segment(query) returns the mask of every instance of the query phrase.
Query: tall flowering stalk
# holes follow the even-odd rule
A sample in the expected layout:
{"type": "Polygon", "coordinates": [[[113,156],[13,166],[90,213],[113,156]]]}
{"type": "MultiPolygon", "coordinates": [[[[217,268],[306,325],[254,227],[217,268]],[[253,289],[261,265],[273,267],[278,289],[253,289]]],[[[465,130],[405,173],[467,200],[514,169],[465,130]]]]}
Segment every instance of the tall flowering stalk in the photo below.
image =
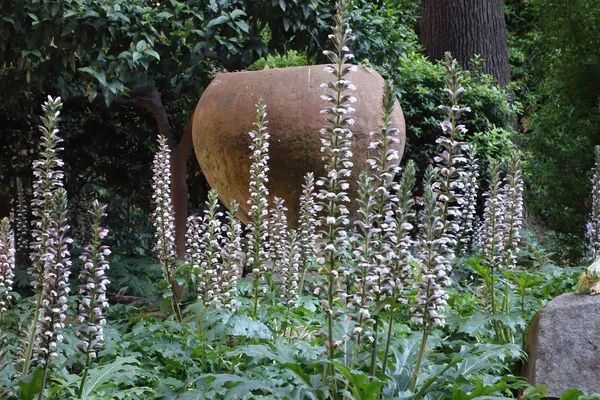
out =
{"type": "MultiPolygon", "coordinates": [[[[317,197],[319,206],[322,210],[320,235],[322,239],[318,261],[321,265],[321,272],[325,277],[326,283],[323,289],[327,298],[324,306],[327,317],[327,347],[329,360],[334,361],[333,312],[335,297],[335,290],[339,272],[343,272],[340,261],[344,248],[349,248],[348,236],[345,227],[349,222],[347,205],[350,200],[347,194],[352,165],[350,148],[352,135],[350,128],[355,122],[350,115],[354,110],[350,105],[357,100],[348,93],[356,88],[346,78],[351,71],[357,70],[355,66],[344,64],[354,59],[348,48],[353,39],[349,26],[347,13],[348,1],[344,0],[337,3],[337,11],[332,29],[333,33],[329,35],[336,51],[323,51],[332,64],[325,67],[325,71],[333,75],[333,80],[320,85],[328,90],[327,94],[320,97],[328,103],[322,111],[327,117],[328,125],[321,129],[322,154],[325,165],[326,176],[319,178],[316,183],[320,188],[317,197]]],[[[333,364],[330,364],[329,374],[333,376],[333,364]]]]}
{"type": "Polygon", "coordinates": [[[272,263],[272,272],[280,272],[283,267],[287,265],[286,257],[287,257],[289,250],[285,244],[287,243],[288,227],[286,213],[288,209],[285,207],[283,199],[275,196],[273,200],[274,204],[274,208],[271,208],[269,226],[269,235],[268,239],[270,252],[270,256],[272,263]]]}
{"type": "Polygon", "coordinates": [[[524,185],[521,173],[520,160],[518,153],[515,151],[509,156],[507,167],[507,173],[504,180],[504,185],[502,189],[502,205],[504,222],[503,225],[502,242],[504,265],[509,268],[516,268],[516,262],[520,239],[521,239],[520,230],[523,224],[523,197],[524,185]]]}
{"type": "MultiPolygon", "coordinates": [[[[416,167],[414,161],[410,160],[406,165],[399,184],[395,209],[395,230],[390,240],[393,247],[394,257],[391,270],[392,280],[392,290],[391,297],[400,305],[404,305],[408,303],[405,293],[405,289],[407,285],[410,274],[412,255],[410,249],[413,243],[411,233],[414,227],[413,224],[416,217],[415,209],[415,202],[412,194],[415,184],[416,167]]],[[[388,322],[388,326],[382,370],[385,374],[389,348],[391,341],[394,312],[389,315],[388,322]]]]}
{"type": "Polygon", "coordinates": [[[21,260],[25,259],[22,256],[27,253],[29,242],[28,215],[28,208],[27,208],[25,192],[20,178],[16,178],[16,191],[17,195],[15,209],[15,221],[16,243],[16,247],[17,257],[21,260]]]}
{"type": "Polygon", "coordinates": [[[592,209],[589,222],[588,223],[586,235],[587,236],[594,254],[594,259],[600,255],[600,146],[595,146],[595,165],[591,182],[592,184],[592,209]]]}
{"type": "Polygon", "coordinates": [[[287,253],[282,261],[284,262],[281,271],[281,299],[284,301],[288,308],[295,305],[298,297],[299,271],[301,254],[300,253],[301,249],[299,244],[298,237],[296,230],[292,229],[287,232],[287,236],[284,240],[285,246],[287,253]]]}
{"type": "Polygon", "coordinates": [[[450,271],[450,260],[451,252],[447,246],[448,239],[442,233],[445,227],[443,216],[443,210],[438,207],[438,200],[431,184],[434,178],[434,172],[430,167],[426,173],[424,192],[424,208],[421,220],[419,224],[420,234],[417,245],[417,256],[416,260],[418,267],[414,284],[416,290],[415,303],[411,310],[412,314],[411,321],[421,326],[422,334],[422,339],[411,384],[411,391],[415,390],[421,363],[425,352],[427,339],[430,331],[434,328],[445,324],[445,317],[443,313],[448,296],[445,289],[450,283],[448,275],[450,271]]]}
{"type": "Polygon", "coordinates": [[[158,141],[159,149],[154,157],[153,166],[153,202],[155,207],[152,217],[155,230],[155,236],[156,242],[154,248],[156,256],[163,267],[163,275],[171,292],[171,305],[177,321],[182,321],[182,314],[179,303],[179,299],[176,292],[177,283],[175,279],[175,271],[176,265],[175,261],[174,214],[170,193],[171,182],[170,159],[170,149],[167,144],[167,140],[163,135],[159,135],[158,141]]]}
{"type": "Polygon", "coordinates": [[[12,298],[11,293],[14,281],[15,253],[14,238],[9,219],[5,217],[0,222],[0,323],[2,320],[2,315],[6,312],[12,298]]]}
{"type": "Polygon", "coordinates": [[[359,177],[358,184],[358,204],[357,219],[354,223],[356,228],[353,238],[355,248],[353,252],[356,265],[350,269],[350,274],[354,279],[354,283],[350,303],[357,311],[351,316],[354,321],[353,333],[356,337],[354,361],[360,352],[360,347],[363,339],[373,339],[372,333],[366,332],[367,326],[373,323],[370,310],[374,302],[376,294],[378,261],[377,256],[379,255],[377,243],[378,231],[374,228],[377,217],[376,210],[377,204],[374,197],[374,192],[371,178],[367,172],[362,172],[359,177]]]}
{"type": "Polygon", "coordinates": [[[471,109],[467,107],[461,107],[459,103],[465,90],[461,85],[462,78],[458,64],[447,52],[442,66],[446,72],[445,81],[446,85],[445,92],[451,105],[440,105],[439,108],[445,113],[447,118],[442,122],[441,126],[443,134],[435,141],[442,146],[442,153],[434,157],[436,173],[439,177],[433,186],[442,209],[442,220],[445,228],[439,233],[447,237],[447,243],[451,248],[455,245],[460,232],[461,206],[464,188],[461,178],[464,174],[463,164],[466,160],[462,152],[467,144],[458,139],[467,132],[465,126],[458,123],[461,116],[471,109]]]}
{"type": "Polygon", "coordinates": [[[196,214],[188,216],[186,224],[187,227],[186,232],[186,249],[185,260],[189,268],[189,272],[194,282],[195,282],[200,273],[200,267],[203,248],[201,223],[203,219],[196,214]]]}
{"type": "Polygon", "coordinates": [[[108,235],[108,230],[101,225],[105,215],[106,205],[101,204],[95,199],[92,204],[92,208],[89,212],[92,222],[91,226],[92,240],[85,248],[84,253],[80,256],[84,264],[79,276],[85,283],[79,287],[83,298],[79,306],[78,320],[85,325],[76,333],[81,337],[81,341],[76,348],[85,355],[84,370],[78,395],[82,398],[86,380],[91,362],[97,357],[97,353],[102,347],[104,340],[103,331],[106,320],[102,310],[108,307],[108,303],[106,295],[107,286],[110,282],[106,274],[109,264],[106,258],[110,253],[109,247],[102,244],[102,240],[108,235]]]}
{"type": "Polygon", "coordinates": [[[31,202],[32,225],[30,250],[31,265],[28,269],[31,279],[31,284],[36,295],[36,301],[34,307],[34,314],[28,334],[23,353],[23,362],[22,375],[28,375],[36,343],[40,319],[43,315],[42,303],[43,297],[42,283],[45,271],[46,261],[49,257],[48,245],[51,237],[51,229],[56,222],[57,216],[54,202],[56,193],[63,185],[64,173],[62,168],[64,164],[58,154],[62,149],[59,144],[63,141],[58,135],[58,128],[60,112],[62,105],[60,97],[54,98],[49,96],[47,100],[42,106],[43,114],[40,118],[42,124],[39,128],[42,134],[41,151],[38,159],[33,162],[33,196],[31,202]]]}
{"type": "Polygon", "coordinates": [[[222,227],[224,239],[223,242],[223,249],[221,257],[222,261],[222,265],[220,282],[223,307],[235,310],[236,302],[234,296],[237,291],[237,280],[242,276],[242,262],[241,258],[242,250],[242,227],[241,223],[235,216],[239,206],[235,201],[231,201],[230,210],[226,214],[227,224],[222,227]]]}
{"type": "Polygon", "coordinates": [[[492,160],[490,164],[490,177],[488,181],[489,189],[482,195],[486,198],[482,224],[481,227],[481,247],[484,258],[483,263],[489,270],[489,277],[490,283],[488,289],[493,314],[496,315],[496,308],[494,290],[494,272],[501,264],[503,260],[503,241],[504,223],[503,196],[501,188],[500,165],[497,160],[492,160]]]}
{"type": "Polygon", "coordinates": [[[306,174],[300,198],[300,210],[298,235],[301,257],[300,261],[301,275],[298,291],[300,295],[302,294],[307,270],[316,262],[316,246],[317,236],[316,232],[317,222],[317,207],[315,203],[314,180],[314,174],[311,172],[306,174]]]}
{"type": "Polygon", "coordinates": [[[222,213],[218,211],[218,195],[215,189],[211,189],[208,194],[207,207],[204,211],[204,215],[200,230],[202,233],[202,252],[200,258],[200,268],[198,278],[198,299],[207,305],[213,302],[219,306],[221,303],[221,289],[219,285],[219,277],[221,270],[221,265],[220,261],[221,255],[221,221],[222,213]]]}
{"type": "Polygon", "coordinates": [[[460,206],[462,210],[460,221],[460,232],[458,238],[459,246],[463,251],[467,251],[471,246],[474,240],[476,225],[477,213],[476,215],[477,198],[479,186],[478,181],[479,171],[477,155],[475,146],[471,145],[467,145],[466,150],[466,160],[464,168],[464,175],[462,176],[464,191],[464,196],[460,198],[460,206]]]}
{"type": "Polygon", "coordinates": [[[68,247],[72,240],[68,237],[69,225],[67,224],[68,204],[66,190],[60,187],[53,195],[53,214],[55,218],[50,225],[49,234],[46,244],[46,254],[44,266],[42,286],[42,310],[36,343],[36,352],[37,358],[42,364],[44,369],[41,386],[42,392],[44,387],[48,369],[53,358],[57,356],[56,349],[57,343],[62,341],[62,335],[65,325],[66,312],[68,307],[67,303],[70,290],[69,281],[71,260],[68,247]]]}
{"type": "Polygon", "coordinates": [[[249,133],[252,143],[249,147],[252,152],[251,158],[252,162],[250,170],[250,181],[249,190],[250,194],[248,215],[250,219],[248,226],[249,231],[247,253],[247,265],[253,270],[254,305],[252,316],[256,318],[258,306],[259,292],[266,293],[265,276],[267,269],[267,262],[269,258],[268,240],[268,202],[267,198],[269,194],[267,187],[268,178],[269,142],[270,135],[267,131],[266,107],[261,98],[257,105],[257,119],[254,124],[256,129],[249,133]]]}
{"type": "MultiPolygon", "coordinates": [[[[372,183],[375,194],[375,220],[372,228],[375,235],[375,245],[377,249],[374,290],[375,294],[375,309],[379,310],[382,301],[392,293],[394,284],[391,271],[394,253],[391,239],[395,231],[394,205],[398,201],[394,192],[398,189],[398,185],[394,182],[394,178],[399,170],[398,164],[400,157],[399,152],[395,148],[400,142],[398,129],[391,126],[391,118],[394,108],[395,97],[392,85],[386,80],[382,101],[382,125],[380,130],[371,133],[371,141],[369,147],[374,154],[367,162],[372,168],[372,183]]],[[[374,314],[374,332],[371,362],[371,374],[374,375],[377,357],[378,343],[379,311],[374,314]]]]}

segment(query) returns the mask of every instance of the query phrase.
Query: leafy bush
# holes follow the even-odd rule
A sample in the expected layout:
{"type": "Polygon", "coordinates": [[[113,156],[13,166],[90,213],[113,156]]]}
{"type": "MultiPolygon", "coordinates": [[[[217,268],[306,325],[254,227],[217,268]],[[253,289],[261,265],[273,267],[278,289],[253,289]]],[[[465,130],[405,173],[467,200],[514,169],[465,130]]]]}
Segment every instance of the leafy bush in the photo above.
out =
{"type": "Polygon", "coordinates": [[[600,20],[600,5],[596,2],[581,0],[566,3],[552,0],[535,0],[520,11],[537,17],[516,36],[525,44],[523,58],[530,61],[535,79],[525,78],[519,84],[523,89],[523,101],[530,103],[529,112],[525,113],[523,142],[528,153],[526,170],[530,184],[530,201],[535,211],[539,212],[547,225],[561,234],[575,234],[581,238],[590,209],[590,171],[593,165],[593,146],[600,144],[596,130],[600,119],[598,94],[600,90],[600,74],[596,67],[600,61],[600,46],[597,27],[600,20]],[[534,89],[536,95],[528,95],[534,89]]]}

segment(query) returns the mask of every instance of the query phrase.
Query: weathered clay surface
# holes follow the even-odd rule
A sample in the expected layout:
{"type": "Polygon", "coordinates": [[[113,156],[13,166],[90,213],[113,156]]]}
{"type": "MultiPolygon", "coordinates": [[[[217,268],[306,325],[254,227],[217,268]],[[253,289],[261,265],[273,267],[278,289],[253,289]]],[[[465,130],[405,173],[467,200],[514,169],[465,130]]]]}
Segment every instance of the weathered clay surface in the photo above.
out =
{"type": "Polygon", "coordinates": [[[560,296],[554,299],[538,312],[529,330],[526,345],[526,349],[529,357],[524,369],[524,375],[532,385],[546,384],[548,398],[559,398],[566,389],[573,388],[600,394],[600,296],[569,293],[560,296]]]}
{"type": "MultiPolygon", "coordinates": [[[[320,112],[325,103],[319,96],[325,93],[320,84],[331,79],[331,75],[323,71],[324,65],[311,66],[265,70],[261,71],[218,74],[198,102],[193,121],[193,138],[195,151],[202,170],[210,186],[218,191],[221,200],[227,207],[234,198],[240,205],[239,217],[247,223],[249,170],[251,161],[249,146],[251,142],[248,132],[254,128],[253,123],[256,119],[256,104],[261,97],[267,106],[268,131],[271,135],[269,185],[271,196],[283,197],[289,210],[288,217],[292,223],[297,220],[299,198],[304,175],[312,170],[316,179],[324,174],[319,131],[325,124],[325,117],[320,112]]],[[[363,169],[368,155],[369,133],[381,126],[381,102],[384,80],[378,73],[368,68],[359,67],[358,71],[348,75],[348,79],[357,87],[354,119],[357,123],[352,130],[354,134],[352,147],[354,167],[352,181],[356,180],[359,170],[363,169]]],[[[399,129],[401,142],[397,148],[402,156],[405,142],[405,128],[404,119],[400,106],[396,104],[392,124],[399,129]]],[[[355,193],[351,186],[350,194],[355,193]]]]}

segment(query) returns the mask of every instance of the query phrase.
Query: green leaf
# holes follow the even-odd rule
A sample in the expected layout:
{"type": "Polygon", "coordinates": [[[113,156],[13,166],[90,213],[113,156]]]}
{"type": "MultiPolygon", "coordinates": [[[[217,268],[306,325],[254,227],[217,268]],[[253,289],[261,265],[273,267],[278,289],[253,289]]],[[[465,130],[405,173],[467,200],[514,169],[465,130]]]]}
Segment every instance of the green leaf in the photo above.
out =
{"type": "Polygon", "coordinates": [[[138,361],[133,357],[119,357],[113,362],[96,369],[90,370],[83,393],[85,398],[108,382],[118,376],[120,381],[129,380],[131,384],[136,381],[136,378],[141,368],[131,364],[138,364],[138,361]]]}
{"type": "Polygon", "coordinates": [[[156,17],[164,19],[168,19],[174,16],[173,15],[173,14],[169,12],[165,11],[164,11],[157,14],[156,13],[156,17]]]}
{"type": "Polygon", "coordinates": [[[377,378],[374,378],[360,371],[353,370],[342,364],[338,363],[334,363],[336,368],[347,380],[350,384],[350,389],[356,400],[372,400],[376,399],[379,392],[385,383],[377,378]]]}
{"type": "Polygon", "coordinates": [[[245,16],[247,15],[243,10],[239,9],[235,9],[229,14],[232,20],[233,20],[241,16],[245,16]]]}
{"type": "Polygon", "coordinates": [[[143,40],[139,40],[141,41],[138,41],[135,47],[135,50],[138,52],[143,52],[146,48],[146,42],[143,40]]]}
{"type": "Polygon", "coordinates": [[[271,339],[272,334],[268,327],[263,323],[252,319],[246,315],[234,315],[229,321],[228,335],[244,337],[251,339],[271,339]]]}
{"type": "MultiPolygon", "coordinates": [[[[246,378],[234,375],[226,374],[208,374],[200,377],[196,380],[197,386],[205,388],[205,392],[216,391],[220,393],[224,393],[224,398],[229,399],[237,399],[246,398],[250,392],[257,390],[265,391],[280,399],[289,398],[288,394],[281,389],[270,386],[267,383],[257,379],[246,378]]],[[[200,398],[208,398],[206,397],[197,397],[200,398]]]]}
{"type": "Polygon", "coordinates": [[[160,61],[160,55],[155,51],[149,48],[144,51],[144,54],[146,54],[153,57],[159,61],[160,61]]]}
{"type": "Polygon", "coordinates": [[[230,20],[228,16],[224,16],[222,15],[212,20],[207,24],[207,28],[211,28],[215,26],[220,25],[230,20]]]}
{"type": "Polygon", "coordinates": [[[23,377],[18,381],[17,385],[19,388],[19,400],[33,400],[40,391],[43,375],[43,368],[37,368],[33,373],[23,377]]]}

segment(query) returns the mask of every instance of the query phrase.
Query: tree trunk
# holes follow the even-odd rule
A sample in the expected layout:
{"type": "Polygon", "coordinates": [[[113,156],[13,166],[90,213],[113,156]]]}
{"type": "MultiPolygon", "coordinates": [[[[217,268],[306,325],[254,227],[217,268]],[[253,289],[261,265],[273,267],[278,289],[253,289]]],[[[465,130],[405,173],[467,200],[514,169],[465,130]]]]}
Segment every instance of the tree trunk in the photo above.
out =
{"type": "Polygon", "coordinates": [[[443,58],[445,52],[449,51],[456,60],[465,68],[469,68],[472,58],[476,55],[480,55],[483,59],[483,71],[494,76],[498,83],[504,87],[510,82],[510,70],[504,11],[502,0],[423,0],[421,13],[420,38],[428,57],[433,60],[439,60],[443,58]]]}
{"type": "Polygon", "coordinates": [[[185,256],[186,246],[186,227],[188,212],[188,196],[187,173],[187,164],[193,147],[192,134],[192,118],[190,118],[184,135],[178,145],[172,149],[171,158],[171,175],[172,179],[171,186],[171,198],[175,216],[175,238],[177,259],[183,260],[185,256]]]}

